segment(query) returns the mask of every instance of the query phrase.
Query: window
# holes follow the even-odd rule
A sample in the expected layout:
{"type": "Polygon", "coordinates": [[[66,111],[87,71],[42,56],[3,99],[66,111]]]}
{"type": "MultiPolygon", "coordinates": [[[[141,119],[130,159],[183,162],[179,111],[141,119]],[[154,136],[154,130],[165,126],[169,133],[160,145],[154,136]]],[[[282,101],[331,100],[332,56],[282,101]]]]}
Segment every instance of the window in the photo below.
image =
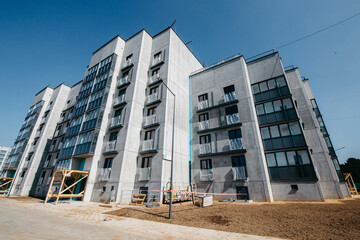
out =
{"type": "Polygon", "coordinates": [[[126,62],[131,62],[132,58],[132,54],[128,55],[126,58],[126,62]]]}
{"type": "Polygon", "coordinates": [[[147,111],[147,116],[150,116],[156,114],[156,107],[151,107],[153,108],[149,108],[147,111]]]}
{"type": "Polygon", "coordinates": [[[154,63],[160,62],[161,60],[161,52],[157,52],[159,53],[154,54],[154,63]]]}
{"type": "Polygon", "coordinates": [[[234,139],[241,138],[242,134],[241,136],[241,130],[239,129],[235,129],[237,130],[230,130],[228,134],[229,134],[229,139],[234,139]]]}
{"type": "Polygon", "coordinates": [[[225,113],[226,115],[230,115],[238,113],[238,107],[235,105],[230,107],[225,108],[225,113]]]}
{"type": "Polygon", "coordinates": [[[226,94],[230,93],[235,92],[235,90],[234,85],[230,85],[232,86],[225,87],[224,90],[224,94],[226,94]]]}
{"type": "Polygon", "coordinates": [[[106,158],[104,164],[103,168],[111,168],[112,167],[113,159],[114,158],[106,158]]]}
{"type": "Polygon", "coordinates": [[[151,74],[152,76],[156,76],[159,77],[159,74],[160,68],[156,68],[158,69],[153,70],[151,74]]]}
{"type": "Polygon", "coordinates": [[[306,178],[315,179],[316,177],[315,172],[310,160],[310,157],[307,150],[300,150],[296,151],[289,151],[283,152],[285,151],[270,153],[266,153],[266,158],[270,176],[272,180],[293,179],[299,179],[306,178]]]}
{"type": "Polygon", "coordinates": [[[272,102],[268,102],[264,104],[265,112],[266,114],[274,112],[274,110],[272,102]]]}
{"type": "Polygon", "coordinates": [[[267,139],[271,138],[269,129],[268,127],[264,127],[260,129],[262,137],[262,139],[267,139]]]}
{"type": "Polygon", "coordinates": [[[145,132],[145,136],[144,140],[150,140],[155,138],[155,130],[150,130],[152,131],[147,131],[145,132]]]}
{"type": "Polygon", "coordinates": [[[142,159],[141,168],[147,168],[151,167],[151,163],[152,157],[145,157],[143,158],[142,159]]]}
{"type": "Polygon", "coordinates": [[[282,137],[287,136],[291,135],[290,134],[289,128],[288,124],[282,124],[280,125],[279,126],[280,132],[282,137]]]}
{"type": "Polygon", "coordinates": [[[52,155],[50,153],[47,158],[47,161],[50,161],[52,157],[52,155]]]}
{"type": "Polygon", "coordinates": [[[122,109],[117,109],[114,114],[114,117],[122,116],[121,115],[123,109],[121,108],[122,109]]]}
{"type": "Polygon", "coordinates": [[[200,136],[200,144],[204,144],[212,142],[211,141],[211,135],[209,134],[207,135],[200,136]]]}
{"type": "Polygon", "coordinates": [[[232,167],[242,167],[246,166],[245,160],[245,156],[233,156],[232,158],[231,156],[232,163],[232,167]]]}
{"type": "Polygon", "coordinates": [[[118,131],[114,132],[113,132],[110,134],[109,141],[116,141],[117,140],[118,132],[118,131]]]}
{"type": "Polygon", "coordinates": [[[289,125],[291,133],[291,135],[298,135],[302,133],[300,127],[299,123],[297,122],[290,122],[289,125]]]}
{"type": "Polygon", "coordinates": [[[150,89],[150,95],[154,94],[158,92],[158,87],[154,87],[150,89]]]}
{"type": "Polygon", "coordinates": [[[201,170],[210,169],[212,169],[212,163],[211,159],[207,159],[205,160],[201,160],[200,163],[201,170]]]}
{"type": "Polygon", "coordinates": [[[126,91],[126,89],[121,89],[119,92],[118,96],[120,96],[125,95],[126,91]]]}
{"type": "Polygon", "coordinates": [[[33,155],[33,153],[30,153],[28,156],[27,161],[30,161],[33,155]]]}
{"type": "Polygon", "coordinates": [[[23,178],[26,172],[27,171],[22,171],[21,175],[19,176],[22,178],[23,178]]]}
{"type": "Polygon", "coordinates": [[[198,96],[199,103],[200,102],[208,100],[208,95],[206,94],[205,94],[198,96]]]}
{"type": "Polygon", "coordinates": [[[199,117],[199,122],[205,121],[209,120],[209,114],[207,113],[203,113],[205,114],[200,114],[199,117]]]}

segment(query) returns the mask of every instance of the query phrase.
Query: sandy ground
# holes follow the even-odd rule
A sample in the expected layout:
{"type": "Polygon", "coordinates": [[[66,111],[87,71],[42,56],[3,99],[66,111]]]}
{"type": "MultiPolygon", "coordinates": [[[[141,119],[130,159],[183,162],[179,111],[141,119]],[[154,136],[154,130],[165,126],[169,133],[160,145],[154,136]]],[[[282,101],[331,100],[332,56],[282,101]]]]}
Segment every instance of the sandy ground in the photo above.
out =
{"type": "MultiPolygon", "coordinates": [[[[171,224],[166,221],[162,222],[150,221],[133,218],[121,217],[108,214],[109,210],[122,209],[116,206],[107,205],[109,208],[100,207],[98,203],[91,203],[71,201],[72,202],[62,202],[57,205],[51,204],[43,204],[43,201],[35,198],[20,197],[8,198],[0,197],[0,239],[36,239],[47,240],[59,238],[68,239],[92,239],[97,240],[144,239],[173,239],[200,240],[219,239],[223,240],[244,239],[250,240],[271,239],[276,239],[272,237],[259,237],[259,236],[201,228],[171,224]]],[[[135,211],[144,207],[132,207],[135,211]]]]}
{"type": "Polygon", "coordinates": [[[225,231],[283,238],[294,239],[360,239],[360,198],[355,199],[334,200],[318,203],[287,203],[283,202],[271,203],[217,203],[211,206],[203,208],[197,207],[190,204],[176,205],[173,209],[173,218],[170,222],[166,217],[168,216],[168,206],[162,206],[157,208],[135,207],[129,207],[107,212],[115,216],[136,218],[141,219],[195,227],[212,229],[225,231]]]}

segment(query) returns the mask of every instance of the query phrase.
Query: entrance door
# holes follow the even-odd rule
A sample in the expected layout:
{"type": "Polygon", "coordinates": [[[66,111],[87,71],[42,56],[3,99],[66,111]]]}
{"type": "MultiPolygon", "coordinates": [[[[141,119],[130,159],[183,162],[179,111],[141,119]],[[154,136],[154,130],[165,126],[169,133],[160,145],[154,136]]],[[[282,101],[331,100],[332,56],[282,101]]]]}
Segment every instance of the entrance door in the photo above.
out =
{"type": "Polygon", "coordinates": [[[240,187],[236,187],[236,192],[239,194],[243,194],[241,195],[237,195],[237,200],[249,200],[250,198],[249,199],[248,187],[246,186],[242,186],[240,187]]]}
{"type": "Polygon", "coordinates": [[[144,202],[146,203],[147,202],[148,192],[148,187],[140,187],[139,190],[139,194],[146,194],[146,196],[144,202]]]}

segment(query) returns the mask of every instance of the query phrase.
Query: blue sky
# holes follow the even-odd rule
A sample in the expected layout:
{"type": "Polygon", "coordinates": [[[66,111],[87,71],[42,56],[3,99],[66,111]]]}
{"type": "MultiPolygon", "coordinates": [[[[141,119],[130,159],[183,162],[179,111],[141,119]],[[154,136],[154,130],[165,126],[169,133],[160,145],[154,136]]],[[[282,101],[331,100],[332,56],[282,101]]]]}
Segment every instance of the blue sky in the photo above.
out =
{"type": "MultiPolygon", "coordinates": [[[[35,94],[47,85],[54,87],[63,82],[71,85],[81,80],[91,57],[93,51],[118,34],[126,39],[144,27],[153,35],[167,27],[176,19],[175,29],[185,42],[192,41],[192,50],[201,62],[210,64],[237,53],[243,54],[246,58],[280,46],[342,20],[360,11],[360,1],[339,1],[335,0],[323,1],[239,1],[231,0],[217,1],[147,1],[143,0],[133,1],[34,1],[1,1],[0,6],[0,80],[1,84],[0,103],[0,146],[11,146],[35,94]]],[[[290,64],[299,67],[300,73],[309,78],[335,148],[346,147],[337,152],[341,162],[350,157],[360,158],[360,146],[357,138],[360,134],[359,120],[360,116],[358,94],[360,87],[360,47],[360,16],[319,34],[279,50],[285,67],[290,64]]]]}

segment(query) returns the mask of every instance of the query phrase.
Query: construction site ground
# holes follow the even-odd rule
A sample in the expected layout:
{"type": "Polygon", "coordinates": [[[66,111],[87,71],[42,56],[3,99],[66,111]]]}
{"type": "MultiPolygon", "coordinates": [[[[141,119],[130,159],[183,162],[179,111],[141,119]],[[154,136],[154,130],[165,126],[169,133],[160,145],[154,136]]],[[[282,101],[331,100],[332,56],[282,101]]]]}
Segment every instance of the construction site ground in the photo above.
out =
{"type": "Polygon", "coordinates": [[[171,239],[263,239],[273,239],[277,238],[296,239],[360,239],[360,198],[311,203],[307,202],[289,203],[282,202],[270,203],[218,203],[204,208],[196,207],[189,203],[179,204],[173,204],[173,220],[168,220],[168,204],[155,208],[148,208],[144,206],[116,206],[100,207],[98,203],[70,202],[61,202],[57,205],[50,203],[44,205],[42,200],[27,197],[9,198],[0,197],[0,239],[52,239],[61,237],[67,239],[171,239]]]}

